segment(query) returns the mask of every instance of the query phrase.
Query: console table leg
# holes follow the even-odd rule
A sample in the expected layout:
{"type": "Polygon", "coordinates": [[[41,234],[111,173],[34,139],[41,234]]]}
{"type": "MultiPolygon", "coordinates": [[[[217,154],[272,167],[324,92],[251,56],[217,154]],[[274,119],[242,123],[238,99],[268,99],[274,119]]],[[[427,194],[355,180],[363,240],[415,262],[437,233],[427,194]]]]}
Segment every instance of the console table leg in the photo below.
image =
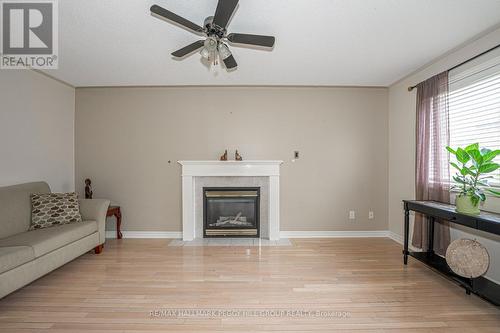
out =
{"type": "Polygon", "coordinates": [[[407,265],[409,250],[408,252],[409,244],[409,211],[405,204],[404,219],[404,248],[403,252],[404,256],[404,265],[407,265]]]}
{"type": "Polygon", "coordinates": [[[471,278],[470,281],[470,287],[466,287],[466,293],[467,295],[471,295],[471,292],[475,290],[474,285],[474,279],[471,278]]]}
{"type": "Polygon", "coordinates": [[[433,253],[434,251],[434,232],[435,222],[436,222],[434,217],[430,216],[429,218],[428,216],[428,253],[433,253]]]}

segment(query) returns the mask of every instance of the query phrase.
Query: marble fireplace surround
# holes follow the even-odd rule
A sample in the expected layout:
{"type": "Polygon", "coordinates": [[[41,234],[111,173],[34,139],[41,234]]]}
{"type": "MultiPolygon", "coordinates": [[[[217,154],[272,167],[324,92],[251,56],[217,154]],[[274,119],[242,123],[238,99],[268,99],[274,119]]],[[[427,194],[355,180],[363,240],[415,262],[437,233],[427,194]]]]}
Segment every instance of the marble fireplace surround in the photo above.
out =
{"type": "Polygon", "coordinates": [[[280,166],[284,161],[251,160],[247,161],[178,161],[182,166],[182,222],[183,228],[182,233],[184,242],[203,237],[203,187],[261,187],[260,222],[261,238],[267,238],[271,240],[279,240],[279,186],[280,166]]]}

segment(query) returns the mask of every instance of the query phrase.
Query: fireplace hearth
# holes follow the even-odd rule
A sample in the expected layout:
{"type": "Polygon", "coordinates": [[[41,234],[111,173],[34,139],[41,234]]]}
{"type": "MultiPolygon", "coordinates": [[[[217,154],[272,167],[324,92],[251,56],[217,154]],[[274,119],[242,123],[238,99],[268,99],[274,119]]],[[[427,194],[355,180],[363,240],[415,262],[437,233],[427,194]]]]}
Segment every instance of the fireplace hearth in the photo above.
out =
{"type": "Polygon", "coordinates": [[[204,222],[203,231],[204,238],[213,237],[260,237],[259,222],[260,188],[256,187],[233,188],[221,187],[203,187],[203,198],[204,202],[203,209],[204,222]]]}

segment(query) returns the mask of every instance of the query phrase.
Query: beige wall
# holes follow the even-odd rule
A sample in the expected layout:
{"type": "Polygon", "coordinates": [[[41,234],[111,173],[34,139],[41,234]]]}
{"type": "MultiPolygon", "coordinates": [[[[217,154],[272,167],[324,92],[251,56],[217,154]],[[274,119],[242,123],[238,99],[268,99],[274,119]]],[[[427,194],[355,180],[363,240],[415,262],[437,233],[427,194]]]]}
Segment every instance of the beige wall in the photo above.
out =
{"type": "Polygon", "coordinates": [[[48,182],[53,191],[74,191],[74,123],[75,89],[36,72],[28,70],[0,70],[0,77],[0,173],[0,186],[9,185],[26,182],[43,180],[48,182]]]}
{"type": "Polygon", "coordinates": [[[89,177],[94,180],[94,191],[97,197],[107,197],[121,205],[124,213],[123,229],[133,231],[181,231],[181,185],[179,160],[215,160],[227,147],[232,158],[236,147],[246,159],[282,159],[281,198],[281,231],[309,230],[387,230],[387,120],[387,88],[358,88],[180,87],[175,88],[85,88],[76,90],[76,175],[77,189],[82,191],[84,178],[89,177]],[[351,209],[357,211],[357,219],[353,222],[348,221],[348,213],[351,209]],[[297,162],[291,163],[294,150],[300,150],[301,156],[297,162]],[[375,220],[368,220],[369,209],[375,210],[375,220]]]}
{"type": "MultiPolygon", "coordinates": [[[[432,76],[450,68],[480,53],[500,44],[500,28],[479,39],[447,55],[425,68],[393,85],[389,89],[389,193],[388,197],[389,209],[389,229],[397,237],[402,235],[403,210],[402,199],[413,199],[415,195],[414,179],[415,175],[415,163],[416,91],[408,92],[407,87],[412,86],[432,76]]],[[[488,273],[488,277],[500,282],[500,238],[478,233],[468,234],[456,228],[452,230],[452,238],[464,237],[476,238],[486,245],[491,255],[495,260],[488,273]]],[[[487,203],[483,208],[488,210],[500,212],[500,200],[495,198],[489,198],[487,203]]]]}

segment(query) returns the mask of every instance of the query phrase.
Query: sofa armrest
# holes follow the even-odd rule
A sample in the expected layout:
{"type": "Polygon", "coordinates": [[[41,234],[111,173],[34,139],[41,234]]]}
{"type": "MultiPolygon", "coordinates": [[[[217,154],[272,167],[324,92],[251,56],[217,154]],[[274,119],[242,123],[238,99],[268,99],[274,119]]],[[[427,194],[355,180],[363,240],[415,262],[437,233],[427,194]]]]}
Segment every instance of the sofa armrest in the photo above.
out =
{"type": "Polygon", "coordinates": [[[80,212],[83,220],[97,221],[100,243],[100,244],[104,244],[105,240],[105,227],[107,211],[110,204],[110,200],[100,199],[79,199],[80,208],[80,212]]]}

